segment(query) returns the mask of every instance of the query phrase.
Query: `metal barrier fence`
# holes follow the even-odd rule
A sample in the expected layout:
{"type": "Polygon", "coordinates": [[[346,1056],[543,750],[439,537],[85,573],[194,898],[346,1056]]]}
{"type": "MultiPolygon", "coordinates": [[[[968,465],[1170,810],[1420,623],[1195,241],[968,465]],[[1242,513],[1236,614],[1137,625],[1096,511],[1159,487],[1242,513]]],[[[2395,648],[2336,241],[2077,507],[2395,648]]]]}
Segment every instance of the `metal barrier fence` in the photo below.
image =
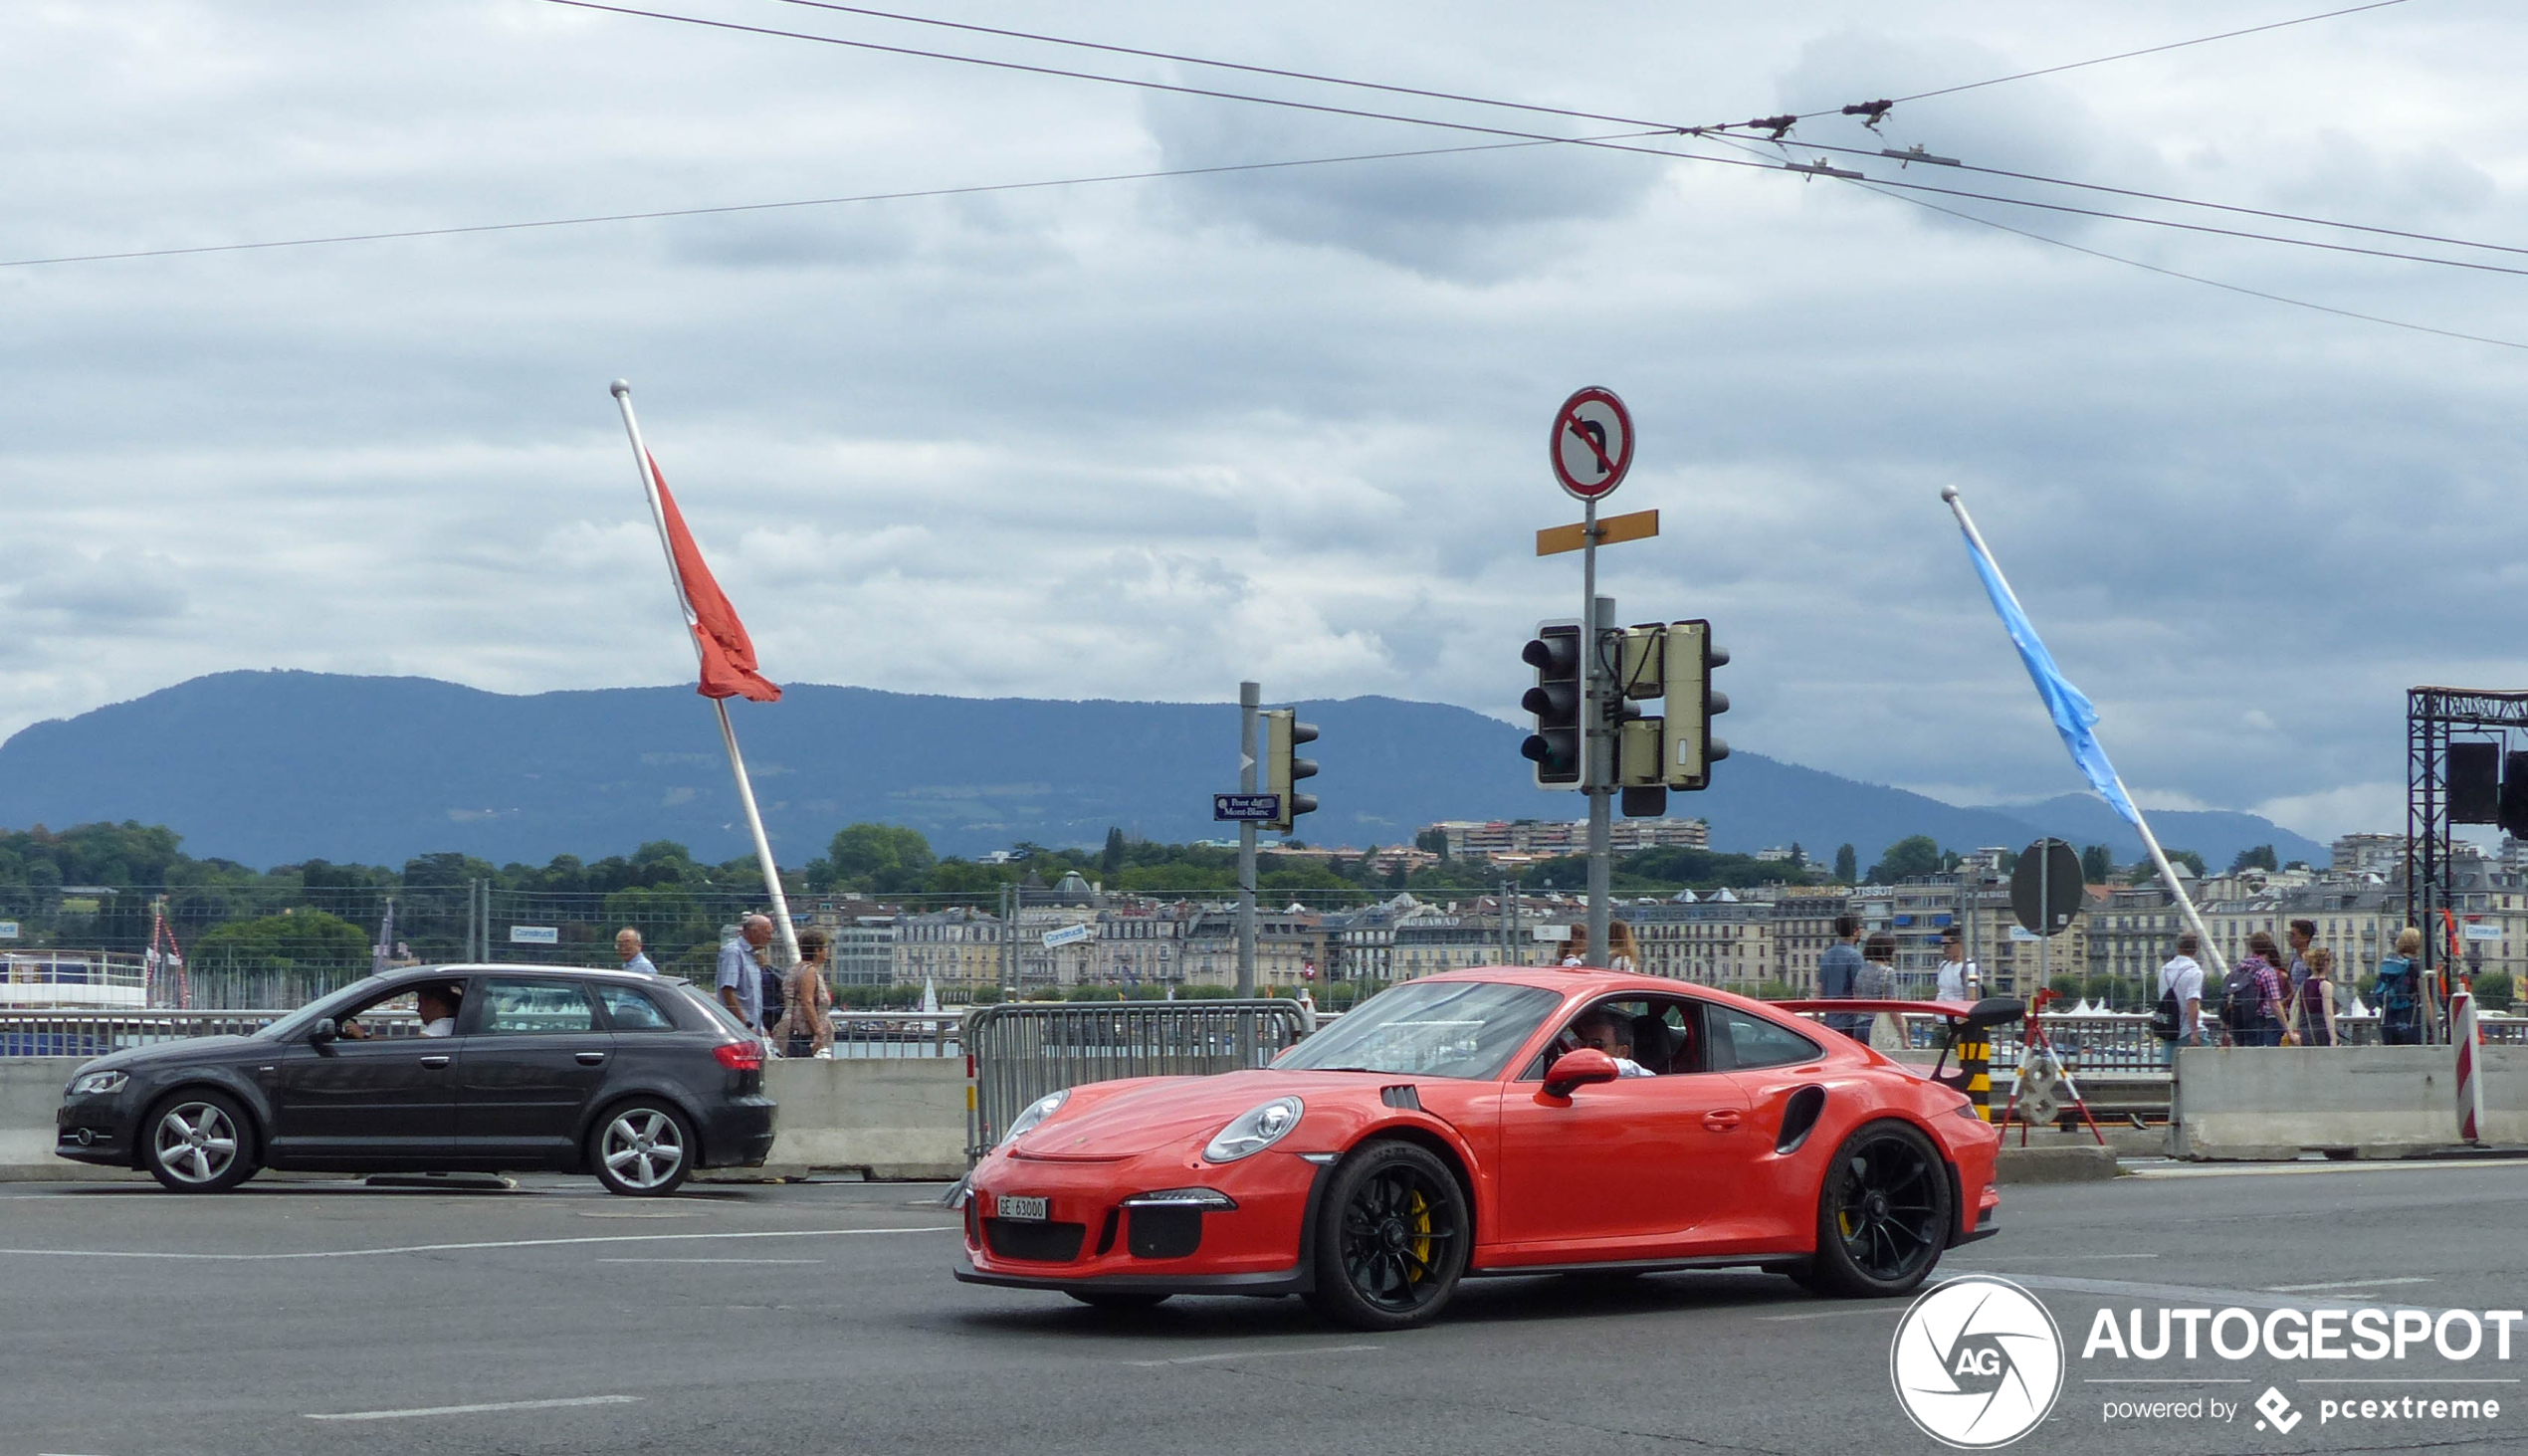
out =
{"type": "Polygon", "coordinates": [[[834,1029],[834,1056],[839,1059],[949,1058],[962,1054],[961,1028],[965,1012],[893,1012],[847,1011],[838,1007],[829,1015],[834,1029]]]}
{"type": "MultiPolygon", "coordinates": [[[[119,1010],[47,1009],[0,1012],[0,1056],[100,1056],[127,1048],[207,1036],[250,1035],[289,1013],[279,1010],[206,1011],[158,1008],[119,1010]]],[[[374,1034],[391,1037],[417,1035],[420,1023],[413,1012],[371,1012],[359,1019],[374,1034]]]]}
{"type": "Polygon", "coordinates": [[[1313,1030],[1314,1016],[1294,1000],[1274,999],[1150,1002],[1014,1003],[975,1008],[966,1015],[961,1035],[974,1084],[968,1112],[968,1161],[981,1158],[1019,1111],[1052,1092],[1089,1083],[1143,1076],[1207,1075],[1263,1065],[1313,1030]]]}

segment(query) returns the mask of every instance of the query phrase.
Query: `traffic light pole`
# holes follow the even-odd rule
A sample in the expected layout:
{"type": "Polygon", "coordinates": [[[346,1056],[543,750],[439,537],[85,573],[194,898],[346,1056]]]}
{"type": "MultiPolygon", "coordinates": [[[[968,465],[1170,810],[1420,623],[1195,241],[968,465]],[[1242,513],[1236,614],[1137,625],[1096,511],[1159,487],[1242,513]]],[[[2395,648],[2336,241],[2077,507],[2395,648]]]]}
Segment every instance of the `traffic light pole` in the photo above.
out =
{"type": "Polygon", "coordinates": [[[1601,633],[1608,624],[1600,620],[1595,559],[1599,533],[1596,503],[1593,498],[1583,501],[1583,585],[1581,646],[1582,789],[1588,801],[1586,934],[1589,958],[1600,964],[1606,963],[1609,911],[1613,745],[1602,708],[1603,676],[1600,670],[1601,633]]]}
{"type": "MultiPolygon", "coordinates": [[[[1252,820],[1241,820],[1239,828],[1236,996],[1247,1000],[1255,996],[1255,933],[1258,825],[1252,820]]],[[[1241,739],[1240,792],[1252,795],[1257,789],[1258,750],[1257,731],[1261,684],[1249,681],[1240,684],[1241,739]]]]}

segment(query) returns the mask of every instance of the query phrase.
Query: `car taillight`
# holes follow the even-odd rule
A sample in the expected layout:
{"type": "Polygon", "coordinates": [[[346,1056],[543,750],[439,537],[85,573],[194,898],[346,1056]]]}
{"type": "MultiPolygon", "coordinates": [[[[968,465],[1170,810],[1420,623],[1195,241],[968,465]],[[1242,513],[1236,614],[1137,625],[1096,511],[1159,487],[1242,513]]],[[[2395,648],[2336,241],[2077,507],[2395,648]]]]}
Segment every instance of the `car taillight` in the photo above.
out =
{"type": "Polygon", "coordinates": [[[764,1065],[760,1046],[752,1042],[722,1043],[714,1048],[714,1055],[726,1067],[734,1071],[760,1071],[764,1065]]]}

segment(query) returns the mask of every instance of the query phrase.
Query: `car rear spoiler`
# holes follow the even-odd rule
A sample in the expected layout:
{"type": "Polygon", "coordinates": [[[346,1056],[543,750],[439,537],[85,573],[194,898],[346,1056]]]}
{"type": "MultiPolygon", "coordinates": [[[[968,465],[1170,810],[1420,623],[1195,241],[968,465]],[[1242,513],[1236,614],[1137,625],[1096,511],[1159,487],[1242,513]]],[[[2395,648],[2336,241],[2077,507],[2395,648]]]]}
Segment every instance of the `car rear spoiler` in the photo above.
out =
{"type": "Polygon", "coordinates": [[[1950,1033],[1940,1049],[1940,1057],[1925,1077],[1964,1090],[1975,1070],[1963,1064],[1955,1073],[1947,1070],[1949,1051],[1963,1043],[1987,1041],[1993,1028],[2020,1022],[2025,1018],[2025,1003],[2012,997],[1988,997],[1972,1003],[1941,1001],[1879,999],[1803,999],[1770,1002],[1776,1008],[1796,1013],[1923,1014],[1938,1015],[1948,1022],[1950,1033]]]}

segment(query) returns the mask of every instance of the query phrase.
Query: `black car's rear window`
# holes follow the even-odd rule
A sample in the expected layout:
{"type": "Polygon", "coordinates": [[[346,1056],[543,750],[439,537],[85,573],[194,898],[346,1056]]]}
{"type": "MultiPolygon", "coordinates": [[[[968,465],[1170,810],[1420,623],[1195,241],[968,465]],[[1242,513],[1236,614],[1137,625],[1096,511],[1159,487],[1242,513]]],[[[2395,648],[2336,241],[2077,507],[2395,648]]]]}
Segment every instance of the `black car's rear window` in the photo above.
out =
{"type": "Polygon", "coordinates": [[[666,1031],[675,1030],[674,1022],[666,1010],[647,992],[637,987],[601,982],[595,988],[600,1003],[604,1006],[611,1027],[615,1032],[666,1031]]]}

